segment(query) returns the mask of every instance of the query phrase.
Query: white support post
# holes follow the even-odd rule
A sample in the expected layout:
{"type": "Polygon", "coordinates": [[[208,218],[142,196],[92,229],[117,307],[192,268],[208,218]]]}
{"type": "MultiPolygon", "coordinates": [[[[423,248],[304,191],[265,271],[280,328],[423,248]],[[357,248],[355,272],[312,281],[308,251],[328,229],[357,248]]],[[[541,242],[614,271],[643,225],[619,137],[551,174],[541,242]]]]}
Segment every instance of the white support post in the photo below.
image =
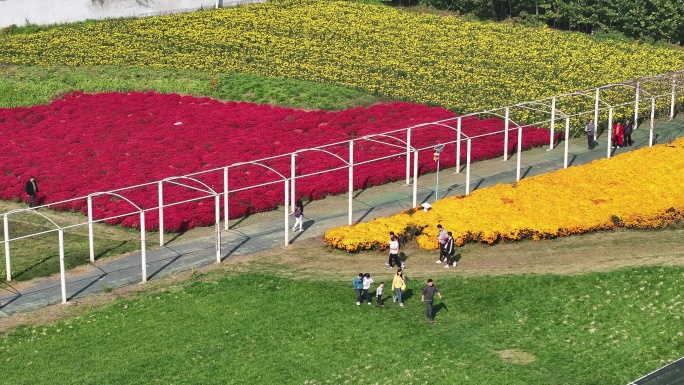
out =
{"type": "Polygon", "coordinates": [[[224,176],[223,174],[224,181],[224,190],[223,194],[224,194],[223,198],[224,202],[224,228],[225,230],[229,230],[229,201],[228,194],[229,190],[228,179],[228,167],[224,167],[224,176]]]}
{"type": "Polygon", "coordinates": [[[158,183],[158,200],[159,232],[160,246],[164,246],[164,213],[163,206],[164,208],[163,195],[163,180],[158,183]]]}
{"type": "Polygon", "coordinates": [[[570,118],[566,116],[565,129],[564,151],[564,168],[568,168],[569,143],[570,135],[570,118]]]}
{"type": "Polygon", "coordinates": [[[215,196],[215,243],[216,257],[217,263],[221,263],[221,228],[220,224],[221,220],[220,209],[220,197],[217,193],[215,196]]]}
{"type": "Polygon", "coordinates": [[[411,156],[411,128],[408,128],[407,131],[406,152],[406,186],[410,185],[410,178],[411,156]]]}
{"type": "Polygon", "coordinates": [[[147,282],[146,255],[146,242],[145,219],[145,212],[141,210],[140,215],[141,247],[141,254],[142,276],[142,282],[147,282]]]}
{"type": "Polygon", "coordinates": [[[674,118],[675,109],[676,89],[676,75],[677,74],[673,75],[672,84],[671,102],[670,109],[670,116],[669,120],[673,120],[674,118]]]}
{"type": "Polygon", "coordinates": [[[285,246],[288,246],[290,244],[289,237],[289,214],[288,210],[289,206],[289,196],[288,198],[289,190],[288,179],[285,179],[284,182],[284,238],[285,246]]]}
{"type": "Polygon", "coordinates": [[[655,98],[652,98],[651,106],[650,119],[649,143],[649,147],[653,146],[654,136],[654,123],[655,111],[655,107],[656,101],[655,103],[655,98]]]}
{"type": "Polygon", "coordinates": [[[90,261],[93,262],[95,261],[94,242],[93,216],[92,196],[88,196],[87,200],[88,220],[88,229],[89,243],[90,261]]]}
{"type": "Polygon", "coordinates": [[[556,97],[554,97],[553,99],[552,97],[551,115],[550,132],[549,147],[548,151],[549,151],[553,150],[554,146],[555,127],[556,113],[556,97]]]}
{"type": "Polygon", "coordinates": [[[215,0],[215,9],[219,9],[219,3],[220,5],[219,1],[221,0],[215,0]]]}
{"type": "Polygon", "coordinates": [[[3,218],[4,244],[5,253],[6,271],[6,279],[9,283],[12,279],[11,268],[9,233],[9,226],[8,215],[4,213],[3,218]]]}
{"type": "Polygon", "coordinates": [[[471,164],[471,138],[467,138],[467,142],[466,173],[466,194],[467,196],[470,192],[470,186],[471,164]]]}
{"type": "Polygon", "coordinates": [[[599,118],[599,110],[600,92],[600,88],[596,88],[595,101],[594,122],[595,127],[594,134],[594,141],[596,141],[598,132],[599,118]]]}
{"type": "Polygon", "coordinates": [[[462,120],[460,116],[457,120],[457,133],[456,154],[456,173],[460,173],[460,164],[461,148],[462,126],[462,120]]]}
{"type": "MultiPolygon", "coordinates": [[[[296,171],[296,156],[297,156],[296,152],[291,154],[291,169],[290,188],[291,194],[290,196],[292,197],[291,202],[291,210],[290,212],[294,213],[295,209],[295,201],[296,201],[295,197],[296,171]]],[[[286,212],[288,208],[286,204],[286,212]]]]}
{"type": "Polygon", "coordinates": [[[65,268],[65,264],[64,257],[65,259],[64,246],[64,231],[61,227],[58,231],[59,254],[60,272],[60,279],[62,302],[63,304],[67,303],[66,288],[65,268]]]}
{"type": "Polygon", "coordinates": [[[636,87],[635,106],[634,115],[633,128],[636,129],[638,128],[639,107],[640,89],[640,84],[641,83],[637,82],[636,87]]]}
{"type": "Polygon", "coordinates": [[[506,161],[508,160],[508,134],[510,121],[509,116],[509,107],[507,107],[505,111],[505,123],[504,136],[505,134],[504,141],[504,155],[503,160],[506,161]]]}
{"type": "Polygon", "coordinates": [[[413,203],[412,201],[414,209],[417,205],[417,191],[418,171],[418,150],[414,151],[413,162],[413,203]]]}
{"type": "Polygon", "coordinates": [[[353,192],[354,188],[353,181],[353,175],[354,177],[353,168],[354,142],[355,141],[351,140],[349,146],[349,182],[348,213],[348,225],[352,225],[353,221],[352,214],[353,216],[353,210],[352,206],[353,200],[353,192]]]}
{"type": "Polygon", "coordinates": [[[613,128],[612,130],[613,120],[613,107],[609,108],[608,123],[608,128],[607,149],[607,159],[610,159],[611,155],[612,144],[613,128]]]}
{"type": "Polygon", "coordinates": [[[518,125],[518,133],[517,154],[517,172],[516,181],[519,181],[521,178],[521,168],[522,146],[522,127],[518,125]]]}

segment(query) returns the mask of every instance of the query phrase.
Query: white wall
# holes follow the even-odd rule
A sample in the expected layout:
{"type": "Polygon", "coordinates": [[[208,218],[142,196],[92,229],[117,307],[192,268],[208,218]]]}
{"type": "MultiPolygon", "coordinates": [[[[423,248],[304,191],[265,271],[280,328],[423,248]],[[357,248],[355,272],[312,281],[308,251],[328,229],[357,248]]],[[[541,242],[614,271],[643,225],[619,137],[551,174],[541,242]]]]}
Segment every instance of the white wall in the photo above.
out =
{"type": "MultiPolygon", "coordinates": [[[[0,0],[0,29],[12,25],[23,26],[28,22],[39,25],[81,21],[88,19],[98,19],[153,15],[215,8],[217,0],[0,0]]],[[[258,0],[218,0],[221,7],[261,1],[258,0]]]]}

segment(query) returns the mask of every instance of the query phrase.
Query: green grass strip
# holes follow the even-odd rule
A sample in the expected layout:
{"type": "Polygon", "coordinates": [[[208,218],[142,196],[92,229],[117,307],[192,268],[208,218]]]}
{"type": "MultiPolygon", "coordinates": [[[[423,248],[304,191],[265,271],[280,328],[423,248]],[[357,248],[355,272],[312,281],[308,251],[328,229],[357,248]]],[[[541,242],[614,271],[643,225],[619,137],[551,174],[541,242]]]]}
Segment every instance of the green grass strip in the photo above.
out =
{"type": "MultiPolygon", "coordinates": [[[[51,326],[22,327],[0,341],[0,359],[3,363],[3,381],[14,384],[132,384],[136,383],[213,384],[277,383],[282,384],[372,383],[413,384],[619,384],[628,382],[680,356],[684,346],[681,317],[683,313],[684,267],[648,267],[576,276],[517,276],[438,279],[436,283],[445,298],[437,302],[436,326],[428,323],[419,297],[424,280],[410,277],[403,309],[388,299],[386,308],[356,304],[350,280],[310,282],[256,273],[233,275],[210,282],[197,281],[158,293],[144,294],[132,300],[118,300],[99,309],[51,326]]],[[[389,276],[374,279],[389,282],[389,276]]]]}

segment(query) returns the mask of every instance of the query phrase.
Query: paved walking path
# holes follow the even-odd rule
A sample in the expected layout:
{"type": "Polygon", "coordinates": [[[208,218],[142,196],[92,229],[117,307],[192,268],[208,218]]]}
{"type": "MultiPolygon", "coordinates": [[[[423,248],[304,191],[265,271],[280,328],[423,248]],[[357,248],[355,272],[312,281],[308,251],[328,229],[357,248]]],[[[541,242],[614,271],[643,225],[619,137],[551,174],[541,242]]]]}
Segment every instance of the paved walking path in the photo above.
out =
{"type": "MultiPolygon", "coordinates": [[[[103,292],[107,288],[116,288],[139,283],[142,279],[141,256],[139,252],[122,257],[97,261],[86,269],[78,268],[79,273],[67,272],[67,296],[69,300],[103,292]]],[[[166,246],[147,251],[147,268],[148,280],[215,263],[214,237],[209,237],[185,242],[172,242],[166,246]]],[[[281,246],[285,243],[281,211],[280,215],[270,214],[263,217],[272,219],[250,224],[246,221],[238,220],[231,224],[230,230],[222,232],[222,259],[249,254],[281,246]]],[[[61,302],[60,280],[58,276],[22,284],[19,290],[11,283],[0,283],[0,317],[33,310],[61,302]]],[[[412,206],[412,188],[396,182],[391,189],[386,186],[367,189],[355,192],[353,218],[354,222],[367,221],[377,217],[391,215],[412,206]]],[[[311,237],[320,237],[327,229],[348,224],[347,196],[343,195],[312,202],[306,205],[304,231],[290,234],[292,243],[311,237]]],[[[516,178],[516,154],[506,161],[501,158],[474,163],[471,167],[471,190],[502,183],[513,183],[516,178]]],[[[521,160],[521,174],[523,178],[554,171],[563,167],[563,142],[550,152],[548,146],[523,152],[521,160]]],[[[590,152],[586,146],[586,140],[584,136],[569,140],[569,164],[573,166],[587,163],[606,156],[606,138],[599,138],[599,146],[590,152]]],[[[440,171],[440,197],[465,194],[465,172],[457,173],[453,168],[440,171]]],[[[659,122],[656,126],[658,144],[684,136],[684,119],[677,119],[671,122],[659,122]]],[[[435,173],[419,177],[418,203],[434,201],[435,173]]],[[[636,141],[635,146],[613,150],[615,155],[647,146],[649,131],[645,123],[634,134],[636,141]]],[[[148,234],[148,245],[154,245],[154,234],[148,234]]]]}

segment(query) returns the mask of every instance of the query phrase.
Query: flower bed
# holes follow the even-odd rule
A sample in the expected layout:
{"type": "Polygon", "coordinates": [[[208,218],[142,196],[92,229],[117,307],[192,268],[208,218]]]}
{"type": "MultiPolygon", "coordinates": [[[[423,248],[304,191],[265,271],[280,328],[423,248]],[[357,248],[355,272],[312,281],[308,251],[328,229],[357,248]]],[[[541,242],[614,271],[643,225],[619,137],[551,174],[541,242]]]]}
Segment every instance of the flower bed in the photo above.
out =
{"type": "MultiPolygon", "coordinates": [[[[71,65],[159,66],[197,69],[223,73],[239,72],[311,80],[342,85],[397,99],[443,106],[461,112],[479,111],[683,68],[684,54],[679,50],[614,40],[597,40],[581,33],[563,33],[545,28],[531,28],[510,24],[472,21],[457,17],[447,17],[405,12],[395,8],[344,1],[278,1],[261,4],[204,12],[126,20],[112,20],[51,29],[37,34],[0,36],[0,62],[51,65],[62,64],[71,65]]],[[[576,110],[571,106],[557,106],[566,112],[576,110]]],[[[575,103],[585,103],[591,108],[591,100],[579,100],[575,103]]]]}
{"type": "MultiPolygon", "coordinates": [[[[31,174],[39,179],[39,203],[55,202],[90,194],[258,159],[446,118],[455,116],[446,109],[408,103],[382,104],[336,112],[297,110],[250,103],[223,102],[206,98],[150,93],[122,93],[90,94],[74,93],[52,103],[28,108],[0,109],[0,154],[4,173],[0,175],[1,199],[25,198],[22,187],[31,174]]],[[[405,150],[358,139],[355,146],[355,163],[396,153],[394,158],[355,167],[355,188],[361,188],[401,179],[405,174],[405,150]]],[[[271,210],[284,201],[283,183],[230,194],[229,212],[231,219],[255,212],[271,210]]],[[[165,209],[165,227],[170,231],[212,224],[214,208],[210,200],[165,209]]],[[[347,169],[298,180],[296,195],[316,199],[348,190],[347,169]]],[[[231,190],[281,180],[275,173],[262,167],[245,165],[229,169],[229,186],[231,190]]],[[[297,174],[301,175],[346,166],[339,159],[319,152],[304,152],[297,156],[297,174]]],[[[454,131],[441,127],[412,130],[412,144],[417,147],[430,146],[456,139],[454,131]]],[[[473,140],[473,160],[499,156],[503,151],[503,134],[473,140]]],[[[102,197],[95,200],[95,218],[102,218],[131,210],[131,206],[123,200],[102,197]]],[[[463,132],[471,136],[503,129],[503,122],[496,119],[479,120],[468,118],[463,120],[463,132]]],[[[145,208],[157,206],[157,186],[150,186],[120,193],[145,208]]],[[[178,202],[200,196],[198,192],[167,184],[165,188],[164,202],[178,202]]],[[[523,148],[547,143],[549,132],[544,129],[524,129],[523,148]]],[[[197,177],[216,191],[223,192],[223,172],[219,171],[197,177]]],[[[262,162],[285,175],[290,175],[290,156],[262,162]]],[[[420,152],[420,173],[433,171],[432,150],[420,152]]],[[[456,164],[454,144],[445,150],[441,165],[448,167],[456,164]]],[[[348,160],[348,145],[328,147],[328,151],[348,160]]],[[[59,208],[87,212],[86,201],[82,200],[59,208]]],[[[146,222],[148,229],[158,228],[157,212],[150,212],[146,222]]],[[[516,147],[517,131],[510,130],[509,151],[516,147]]],[[[124,226],[138,226],[138,218],[134,216],[122,220],[124,226]]],[[[465,158],[465,144],[461,154],[465,158]]]]}
{"type": "Polygon", "coordinates": [[[609,160],[603,159],[591,163],[525,179],[513,185],[499,185],[475,191],[469,196],[450,197],[436,202],[429,212],[402,213],[386,218],[379,218],[366,223],[332,229],[324,235],[325,242],[334,247],[349,251],[355,251],[386,247],[388,231],[406,235],[410,232],[420,232],[416,239],[419,247],[428,250],[437,249],[437,233],[436,224],[440,223],[453,234],[458,246],[468,242],[482,242],[491,244],[500,240],[541,239],[614,228],[618,226],[633,228],[659,228],[681,222],[684,216],[684,175],[681,171],[684,167],[684,139],[680,139],[669,145],[660,145],[618,155],[609,160]]]}

